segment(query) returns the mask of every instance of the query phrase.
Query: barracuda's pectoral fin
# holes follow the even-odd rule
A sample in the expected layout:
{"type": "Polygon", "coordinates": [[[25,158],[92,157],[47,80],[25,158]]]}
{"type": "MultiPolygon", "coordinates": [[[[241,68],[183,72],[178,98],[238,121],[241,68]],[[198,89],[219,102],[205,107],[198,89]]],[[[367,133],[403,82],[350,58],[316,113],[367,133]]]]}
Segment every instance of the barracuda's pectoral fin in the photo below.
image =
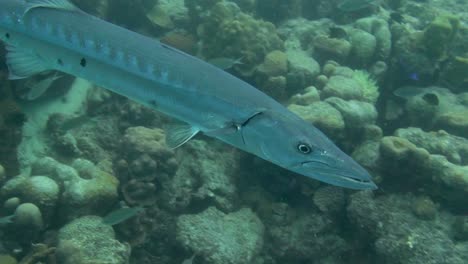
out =
{"type": "Polygon", "coordinates": [[[33,75],[47,70],[43,65],[40,58],[32,50],[28,49],[22,49],[14,46],[8,45],[6,47],[7,52],[6,57],[6,61],[9,71],[9,79],[19,79],[26,78],[33,75]]]}
{"type": "Polygon", "coordinates": [[[30,4],[30,6],[25,12],[25,14],[30,10],[34,8],[40,7],[49,8],[59,9],[71,11],[78,11],[79,9],[69,1],[67,0],[26,0],[26,2],[30,4]]]}
{"type": "Polygon", "coordinates": [[[166,128],[166,145],[171,148],[174,149],[182,145],[187,142],[192,138],[198,133],[201,131],[197,128],[188,124],[184,124],[182,125],[172,125],[166,128]]]}

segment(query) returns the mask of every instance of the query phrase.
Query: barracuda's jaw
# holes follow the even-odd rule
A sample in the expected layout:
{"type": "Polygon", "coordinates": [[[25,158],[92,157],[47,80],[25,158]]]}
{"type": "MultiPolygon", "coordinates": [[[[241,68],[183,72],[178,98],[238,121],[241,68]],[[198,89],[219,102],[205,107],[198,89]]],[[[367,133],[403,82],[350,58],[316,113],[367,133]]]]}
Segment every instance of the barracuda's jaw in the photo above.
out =
{"type": "Polygon", "coordinates": [[[298,165],[294,166],[289,169],[305,176],[325,182],[334,185],[346,188],[363,190],[368,189],[373,190],[378,188],[373,181],[371,175],[355,161],[340,151],[334,154],[339,155],[337,156],[329,154],[321,156],[319,160],[313,160],[305,161],[298,165]]]}

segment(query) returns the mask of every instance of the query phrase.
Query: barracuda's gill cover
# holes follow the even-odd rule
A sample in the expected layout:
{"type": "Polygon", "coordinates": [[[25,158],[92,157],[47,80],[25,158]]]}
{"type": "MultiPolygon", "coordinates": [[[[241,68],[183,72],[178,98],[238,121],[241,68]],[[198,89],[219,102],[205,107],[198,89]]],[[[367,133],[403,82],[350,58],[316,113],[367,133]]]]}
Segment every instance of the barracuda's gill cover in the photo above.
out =
{"type": "Polygon", "coordinates": [[[274,100],[252,86],[212,65],[163,44],[155,40],[106,22],[83,12],[65,0],[1,0],[0,5],[0,38],[7,44],[7,61],[11,79],[23,78],[45,70],[57,70],[83,78],[182,121],[188,125],[173,129],[166,135],[171,146],[179,146],[198,133],[202,132],[299,174],[335,185],[356,189],[375,189],[376,185],[372,181],[370,175],[359,165],[335,146],[332,142],[315,127],[307,123],[274,100]]]}

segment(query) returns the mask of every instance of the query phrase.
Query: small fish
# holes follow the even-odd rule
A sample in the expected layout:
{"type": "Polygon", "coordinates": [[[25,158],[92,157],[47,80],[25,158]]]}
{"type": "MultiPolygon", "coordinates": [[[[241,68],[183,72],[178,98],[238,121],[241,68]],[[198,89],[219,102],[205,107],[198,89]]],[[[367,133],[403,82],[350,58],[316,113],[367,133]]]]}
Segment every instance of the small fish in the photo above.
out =
{"type": "Polygon", "coordinates": [[[337,7],[342,11],[347,12],[351,12],[358,11],[373,5],[376,5],[376,0],[345,0],[340,3],[339,3],[337,7]]]}
{"type": "Polygon", "coordinates": [[[420,79],[419,74],[415,72],[411,72],[413,73],[409,73],[408,78],[415,81],[419,81],[420,79]]]}
{"type": "Polygon", "coordinates": [[[36,79],[31,79],[26,82],[25,86],[29,91],[25,94],[21,96],[22,99],[30,101],[35,100],[41,96],[50,88],[54,81],[58,79],[63,77],[63,75],[57,73],[57,72],[53,75],[45,78],[39,81],[34,80],[36,79]]]}
{"type": "Polygon", "coordinates": [[[118,224],[127,220],[130,218],[134,217],[136,215],[140,212],[144,210],[144,208],[140,207],[135,207],[129,208],[131,207],[124,207],[126,208],[121,208],[113,211],[106,215],[102,220],[103,223],[112,226],[118,224]]]}
{"type": "Polygon", "coordinates": [[[231,68],[235,65],[238,65],[243,64],[242,61],[243,57],[236,59],[229,58],[223,57],[219,57],[208,60],[207,62],[221,69],[226,70],[230,69],[231,68]]]}
{"type": "Polygon", "coordinates": [[[10,215],[10,216],[1,217],[0,220],[0,225],[4,225],[12,223],[12,218],[13,220],[14,215],[10,215]]]}
{"type": "Polygon", "coordinates": [[[402,87],[393,91],[393,94],[396,96],[406,99],[423,94],[425,91],[425,89],[424,88],[414,87],[402,87]]]}
{"type": "Polygon", "coordinates": [[[194,259],[196,256],[196,254],[193,254],[190,258],[186,259],[181,263],[183,264],[192,264],[194,259]]]}

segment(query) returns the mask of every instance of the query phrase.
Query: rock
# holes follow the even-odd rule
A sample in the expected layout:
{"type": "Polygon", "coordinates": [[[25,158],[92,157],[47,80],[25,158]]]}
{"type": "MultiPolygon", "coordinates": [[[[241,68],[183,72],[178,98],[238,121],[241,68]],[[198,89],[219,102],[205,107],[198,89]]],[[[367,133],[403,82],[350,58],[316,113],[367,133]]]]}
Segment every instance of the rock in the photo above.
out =
{"type": "MultiPolygon", "coordinates": [[[[349,246],[345,240],[338,235],[333,222],[328,216],[322,213],[305,213],[298,212],[287,222],[283,224],[271,225],[267,230],[272,246],[271,254],[277,259],[288,259],[290,263],[306,263],[312,259],[316,260],[319,263],[327,263],[324,259],[337,258],[349,250],[349,246]]],[[[329,263],[337,263],[335,260],[329,263]]]]}
{"type": "Polygon", "coordinates": [[[174,151],[168,148],[165,143],[165,139],[164,130],[157,128],[153,129],[139,126],[137,127],[131,127],[126,130],[123,140],[123,148],[130,152],[134,155],[139,155],[146,154],[160,158],[164,158],[166,156],[174,156],[174,151]]]}
{"type": "Polygon", "coordinates": [[[178,218],[177,223],[177,240],[184,246],[204,257],[204,264],[216,263],[237,264],[252,263],[258,255],[263,245],[263,240],[264,226],[258,217],[249,209],[245,208],[233,213],[226,214],[213,207],[210,207],[199,214],[191,215],[183,215],[178,218]]]}
{"type": "Polygon", "coordinates": [[[351,43],[344,39],[332,38],[325,35],[320,35],[315,38],[313,42],[314,46],[316,49],[317,56],[325,60],[331,59],[336,60],[341,62],[345,61],[348,57],[350,53],[352,48],[351,43]]]}
{"type": "Polygon", "coordinates": [[[8,199],[4,202],[3,208],[9,213],[15,211],[17,207],[21,204],[21,200],[17,197],[13,197],[8,199]]]}
{"type": "Polygon", "coordinates": [[[36,176],[28,177],[24,175],[20,175],[9,180],[0,190],[0,196],[7,198],[16,197],[23,202],[31,202],[39,207],[45,220],[47,220],[54,215],[60,194],[60,189],[58,184],[51,178],[44,176],[36,176]]]}
{"type": "Polygon", "coordinates": [[[466,208],[466,196],[468,192],[468,167],[454,164],[448,161],[446,157],[435,154],[431,154],[425,149],[417,146],[406,139],[400,137],[391,136],[382,138],[380,146],[380,170],[385,171],[384,180],[388,183],[400,185],[403,180],[407,188],[417,188],[422,185],[429,196],[443,199],[445,201],[450,202],[452,208],[466,208]]]}
{"type": "Polygon", "coordinates": [[[145,178],[149,180],[157,178],[162,179],[170,177],[177,171],[178,163],[175,158],[174,150],[166,146],[164,130],[157,128],[153,129],[139,126],[128,128],[125,132],[121,145],[122,154],[125,158],[127,163],[132,167],[132,172],[141,178],[145,178]]]}
{"type": "Polygon", "coordinates": [[[366,168],[370,169],[377,170],[379,166],[378,161],[380,153],[380,139],[376,139],[378,140],[368,140],[356,147],[352,154],[353,159],[366,168]]]}
{"type": "Polygon", "coordinates": [[[320,101],[320,97],[318,91],[314,86],[311,86],[304,89],[303,93],[293,95],[290,100],[290,104],[295,104],[303,106],[306,106],[312,104],[312,103],[320,101]]]}
{"type": "Polygon", "coordinates": [[[46,175],[57,182],[62,189],[60,204],[58,211],[59,216],[69,220],[83,215],[92,214],[101,214],[107,211],[109,207],[115,204],[117,197],[117,189],[119,182],[114,176],[97,168],[94,164],[87,160],[81,159],[77,159],[69,166],[60,163],[49,157],[37,160],[34,164],[31,173],[38,175],[46,175]]]}
{"type": "Polygon", "coordinates": [[[289,72],[287,76],[288,90],[291,94],[301,89],[311,85],[314,81],[316,77],[320,74],[320,66],[307,52],[300,50],[287,50],[286,54],[288,59],[289,67],[289,72]]]}
{"type": "Polygon", "coordinates": [[[429,153],[442,155],[446,157],[449,162],[460,165],[468,165],[468,139],[461,137],[454,136],[442,130],[435,132],[426,132],[419,128],[412,127],[396,130],[395,135],[408,140],[417,146],[426,149],[429,153]]]}
{"type": "Polygon", "coordinates": [[[360,29],[354,29],[350,30],[349,34],[352,47],[351,53],[354,61],[357,61],[361,65],[366,65],[370,63],[374,55],[377,46],[377,42],[376,38],[372,34],[360,29]]]}
{"type": "Polygon", "coordinates": [[[335,137],[342,136],[345,127],[345,123],[343,117],[339,111],[329,104],[325,102],[315,102],[311,104],[306,106],[291,104],[287,108],[298,115],[306,121],[316,126],[326,134],[335,137]]]}
{"type": "Polygon", "coordinates": [[[263,63],[258,66],[257,69],[261,74],[272,77],[273,76],[285,75],[287,73],[288,69],[288,60],[287,55],[283,52],[279,50],[274,50],[266,55],[264,60],[263,63]]]}
{"type": "Polygon", "coordinates": [[[371,34],[375,37],[376,43],[374,54],[374,58],[377,59],[384,60],[388,58],[391,52],[392,42],[392,35],[388,24],[386,20],[380,18],[374,17],[368,17],[357,20],[354,26],[371,34]]]}
{"type": "Polygon", "coordinates": [[[23,203],[18,206],[15,211],[14,216],[14,223],[22,228],[29,229],[29,231],[33,231],[37,232],[44,228],[44,224],[41,212],[39,208],[35,205],[31,203],[23,203]]]}
{"type": "Polygon", "coordinates": [[[115,239],[115,234],[111,226],[102,223],[102,218],[95,216],[85,216],[74,220],[63,227],[59,230],[56,254],[58,263],[67,264],[82,264],[101,263],[128,264],[130,256],[130,245],[121,243],[115,239]]]}
{"type": "Polygon", "coordinates": [[[238,157],[235,153],[225,151],[225,149],[214,144],[210,144],[206,142],[197,140],[192,140],[185,145],[183,150],[179,151],[177,158],[179,163],[179,168],[173,177],[160,181],[163,187],[163,191],[161,195],[161,203],[167,208],[173,211],[181,211],[187,207],[193,201],[208,201],[224,211],[229,211],[233,209],[238,199],[237,194],[236,182],[238,157]],[[218,154],[224,152],[222,156],[218,154]]]}
{"type": "Polygon", "coordinates": [[[273,76],[264,81],[258,80],[257,81],[258,84],[260,89],[270,96],[279,101],[283,101],[287,99],[288,96],[286,88],[287,88],[287,81],[285,77],[283,76],[273,76]]]}
{"type": "Polygon", "coordinates": [[[184,4],[183,0],[160,0],[146,13],[146,17],[155,25],[161,27],[165,29],[171,29],[178,25],[185,24],[188,20],[188,11],[184,4]]]}
{"type": "Polygon", "coordinates": [[[466,262],[466,245],[457,244],[452,238],[451,224],[455,217],[445,212],[438,212],[435,221],[422,221],[412,213],[412,205],[417,198],[410,194],[390,194],[373,197],[372,192],[358,192],[351,195],[347,210],[347,214],[353,229],[357,229],[355,234],[372,238],[367,243],[371,243],[375,248],[376,258],[384,263],[402,263],[415,264],[426,263],[431,264],[446,263],[461,264],[466,262]]]}
{"type": "Polygon", "coordinates": [[[415,215],[419,218],[425,220],[434,220],[438,212],[436,204],[428,197],[421,196],[416,198],[415,198],[412,205],[412,210],[415,215]]]}
{"type": "Polygon", "coordinates": [[[352,78],[341,75],[334,75],[329,78],[329,80],[327,84],[324,88],[321,94],[322,98],[334,97],[338,97],[347,100],[353,99],[357,100],[362,99],[363,95],[360,84],[352,78]]]}
{"type": "Polygon", "coordinates": [[[313,200],[314,204],[318,207],[321,212],[332,214],[338,213],[344,208],[346,200],[345,194],[343,189],[335,186],[327,185],[328,186],[323,186],[316,190],[313,195],[313,200]]]}
{"type": "Polygon", "coordinates": [[[362,129],[366,125],[372,124],[376,122],[377,116],[377,110],[373,105],[369,103],[352,100],[346,101],[342,99],[335,97],[331,97],[324,100],[338,110],[341,114],[345,123],[347,128],[356,129],[362,129]]]}
{"type": "Polygon", "coordinates": [[[382,19],[376,19],[373,24],[373,26],[372,31],[375,37],[377,42],[376,51],[376,58],[380,60],[387,60],[391,53],[392,43],[392,34],[389,27],[388,22],[382,19]]]}

